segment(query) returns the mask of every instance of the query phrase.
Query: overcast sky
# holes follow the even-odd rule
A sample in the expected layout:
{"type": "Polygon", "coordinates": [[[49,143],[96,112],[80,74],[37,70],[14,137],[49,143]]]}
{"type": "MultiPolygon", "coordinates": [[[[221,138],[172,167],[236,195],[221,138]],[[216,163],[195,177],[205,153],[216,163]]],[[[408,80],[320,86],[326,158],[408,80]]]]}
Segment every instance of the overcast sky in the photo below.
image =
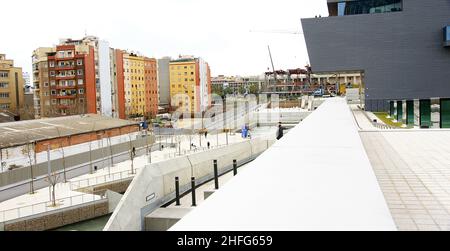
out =
{"type": "Polygon", "coordinates": [[[318,15],[327,16],[326,0],[320,0],[119,0],[76,0],[72,1],[52,0],[4,0],[2,4],[1,16],[3,21],[0,43],[0,53],[6,53],[8,58],[15,60],[16,65],[30,72],[32,51],[38,47],[52,46],[58,43],[60,38],[70,38],[77,39],[83,37],[85,33],[97,36],[109,42],[111,47],[136,51],[150,57],[158,57],[169,56],[176,57],[180,54],[200,56],[210,63],[213,76],[221,74],[228,75],[255,75],[263,73],[270,66],[267,45],[271,47],[275,68],[280,69],[303,67],[309,62],[303,35],[255,32],[249,30],[269,31],[274,30],[301,31],[300,19],[318,15]]]}

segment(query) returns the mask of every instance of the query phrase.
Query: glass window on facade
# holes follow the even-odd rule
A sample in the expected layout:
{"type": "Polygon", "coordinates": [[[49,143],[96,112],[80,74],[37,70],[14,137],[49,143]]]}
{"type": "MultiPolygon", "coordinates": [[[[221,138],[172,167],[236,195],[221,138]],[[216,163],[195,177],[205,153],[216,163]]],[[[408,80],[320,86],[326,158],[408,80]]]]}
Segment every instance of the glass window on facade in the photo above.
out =
{"type": "Polygon", "coordinates": [[[443,128],[450,128],[450,99],[440,99],[440,123],[441,123],[440,127],[443,128]]]}
{"type": "Polygon", "coordinates": [[[444,42],[446,46],[450,46],[450,26],[446,26],[445,28],[444,26],[443,32],[444,30],[443,39],[444,37],[444,42]]]}
{"type": "Polygon", "coordinates": [[[402,11],[403,6],[402,4],[402,0],[358,0],[360,1],[342,2],[338,3],[338,16],[353,15],[363,14],[382,13],[395,12],[402,11]]]}
{"type": "Polygon", "coordinates": [[[403,120],[403,102],[401,101],[397,101],[397,107],[396,105],[397,110],[396,119],[398,122],[402,122],[403,120]]]}
{"type": "Polygon", "coordinates": [[[413,100],[409,100],[407,101],[406,102],[406,124],[409,125],[414,125],[414,102],[413,100]]]}
{"type": "Polygon", "coordinates": [[[428,128],[431,127],[431,101],[427,99],[428,100],[421,100],[419,101],[420,117],[420,127],[424,128],[428,128]]]}
{"type": "Polygon", "coordinates": [[[390,112],[389,114],[391,118],[394,118],[395,114],[395,103],[394,101],[390,101],[389,106],[390,104],[390,112]]]}

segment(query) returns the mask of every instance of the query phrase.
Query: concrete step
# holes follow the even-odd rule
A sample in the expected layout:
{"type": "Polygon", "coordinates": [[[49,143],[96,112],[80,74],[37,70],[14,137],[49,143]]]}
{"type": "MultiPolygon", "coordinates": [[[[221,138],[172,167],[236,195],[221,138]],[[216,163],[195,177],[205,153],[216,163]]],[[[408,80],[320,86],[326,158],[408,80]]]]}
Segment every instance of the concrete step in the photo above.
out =
{"type": "Polygon", "coordinates": [[[159,208],[154,211],[145,217],[145,231],[166,231],[192,210],[191,208],[177,208],[174,207],[170,208],[159,208]]]}

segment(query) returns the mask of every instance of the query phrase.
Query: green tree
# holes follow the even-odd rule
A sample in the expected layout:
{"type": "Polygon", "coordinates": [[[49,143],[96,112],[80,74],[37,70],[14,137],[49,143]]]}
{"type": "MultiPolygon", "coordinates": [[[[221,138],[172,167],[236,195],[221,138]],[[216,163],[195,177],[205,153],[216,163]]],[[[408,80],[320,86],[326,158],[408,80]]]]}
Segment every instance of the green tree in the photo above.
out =
{"type": "Polygon", "coordinates": [[[240,94],[244,94],[245,92],[245,87],[242,85],[240,85],[238,89],[238,93],[240,94]]]}
{"type": "Polygon", "coordinates": [[[224,95],[233,94],[233,92],[232,88],[230,88],[229,86],[225,88],[224,91],[224,95]]]}
{"type": "Polygon", "coordinates": [[[260,90],[259,91],[259,86],[256,84],[251,84],[249,87],[249,93],[252,94],[259,94],[260,90]]]}
{"type": "Polygon", "coordinates": [[[220,96],[223,96],[224,94],[223,87],[220,85],[213,85],[212,88],[212,93],[216,94],[220,96]]]}

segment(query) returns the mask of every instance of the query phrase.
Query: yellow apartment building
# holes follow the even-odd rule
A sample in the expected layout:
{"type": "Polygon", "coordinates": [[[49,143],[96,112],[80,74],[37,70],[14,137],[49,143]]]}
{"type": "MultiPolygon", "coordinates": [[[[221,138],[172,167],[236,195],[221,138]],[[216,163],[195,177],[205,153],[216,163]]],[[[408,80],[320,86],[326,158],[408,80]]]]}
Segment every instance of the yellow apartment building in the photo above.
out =
{"type": "Polygon", "coordinates": [[[196,99],[198,95],[196,86],[197,72],[197,64],[195,60],[191,59],[184,59],[186,60],[179,59],[181,60],[172,61],[169,66],[170,66],[170,96],[172,100],[172,107],[181,108],[183,112],[190,112],[190,113],[198,111],[197,101],[196,99]]]}
{"type": "Polygon", "coordinates": [[[124,53],[124,79],[125,101],[125,110],[127,116],[137,114],[145,115],[145,80],[144,61],[144,57],[142,57],[132,53],[124,53]]]}
{"type": "Polygon", "coordinates": [[[9,115],[18,116],[25,111],[23,110],[24,96],[24,81],[22,73],[22,68],[14,66],[14,61],[6,58],[5,54],[0,54],[0,112],[9,112],[9,115]]]}

